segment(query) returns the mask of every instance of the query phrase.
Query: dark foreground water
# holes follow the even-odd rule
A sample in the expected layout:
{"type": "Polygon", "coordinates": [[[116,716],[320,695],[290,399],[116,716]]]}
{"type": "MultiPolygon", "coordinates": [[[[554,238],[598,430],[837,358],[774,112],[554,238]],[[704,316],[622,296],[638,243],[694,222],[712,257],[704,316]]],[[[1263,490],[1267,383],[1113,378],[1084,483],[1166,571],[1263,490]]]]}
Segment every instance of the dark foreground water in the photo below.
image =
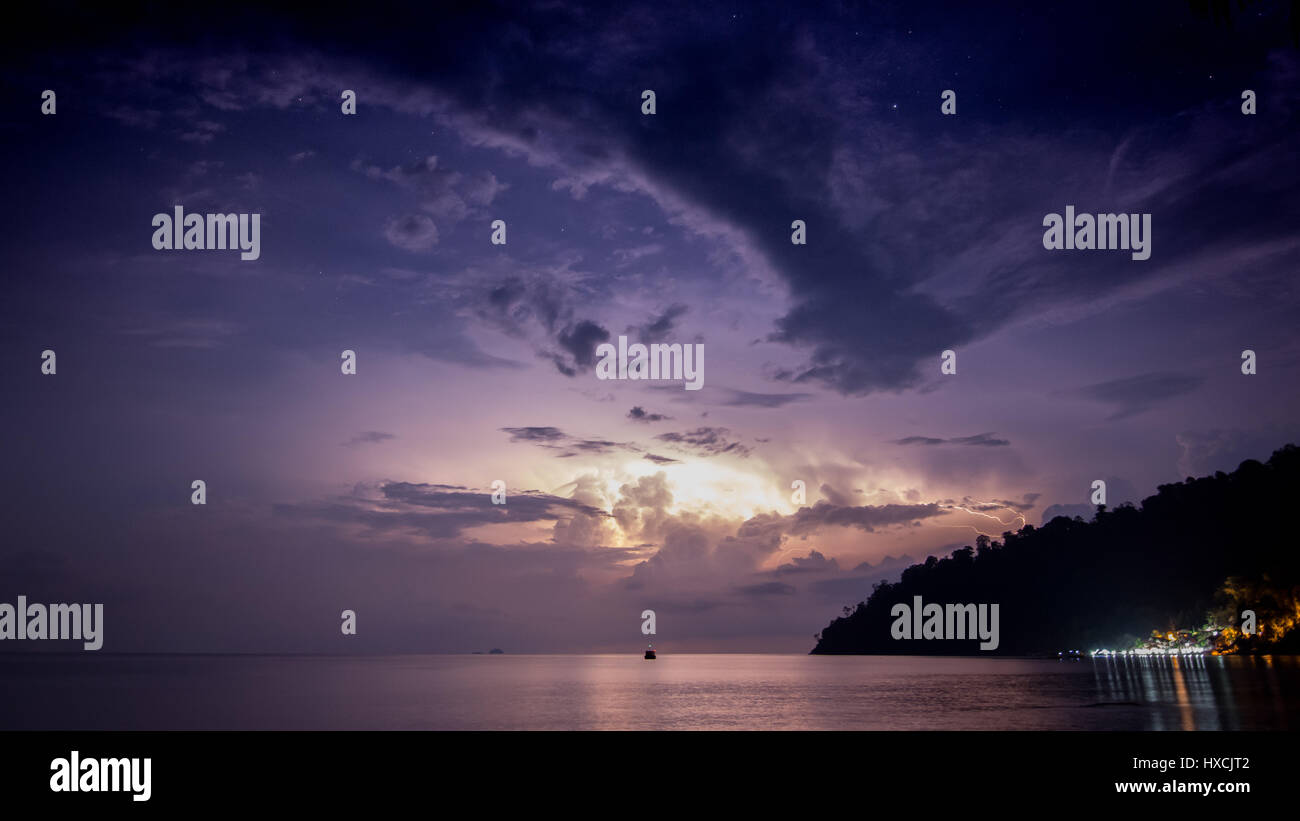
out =
{"type": "Polygon", "coordinates": [[[633,655],[309,657],[82,655],[0,655],[0,729],[869,729],[892,730],[985,729],[1143,730],[1300,729],[1300,659],[1291,656],[1075,661],[920,657],[834,657],[795,655],[667,655],[650,662],[633,655]]]}

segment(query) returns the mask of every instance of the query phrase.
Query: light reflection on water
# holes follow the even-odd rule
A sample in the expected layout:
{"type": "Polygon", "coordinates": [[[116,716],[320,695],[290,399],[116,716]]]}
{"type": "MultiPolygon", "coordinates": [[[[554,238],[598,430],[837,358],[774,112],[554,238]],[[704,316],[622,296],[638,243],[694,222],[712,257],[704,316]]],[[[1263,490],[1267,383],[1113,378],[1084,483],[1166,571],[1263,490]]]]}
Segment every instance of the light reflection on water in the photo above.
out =
{"type": "Polygon", "coordinates": [[[0,655],[0,729],[838,729],[1219,730],[1300,728],[1300,660],[1295,657],[1164,657],[1051,660],[972,657],[751,655],[663,655],[647,662],[636,652],[623,655],[455,656],[419,655],[377,657],[261,656],[0,655]]]}
{"type": "Polygon", "coordinates": [[[1111,702],[1135,701],[1149,708],[1151,725],[1142,729],[1163,730],[1175,729],[1190,730],[1287,729],[1295,726],[1297,715],[1295,681],[1298,659],[1288,656],[1193,656],[1099,657],[1091,661],[1099,698],[1111,702]]]}

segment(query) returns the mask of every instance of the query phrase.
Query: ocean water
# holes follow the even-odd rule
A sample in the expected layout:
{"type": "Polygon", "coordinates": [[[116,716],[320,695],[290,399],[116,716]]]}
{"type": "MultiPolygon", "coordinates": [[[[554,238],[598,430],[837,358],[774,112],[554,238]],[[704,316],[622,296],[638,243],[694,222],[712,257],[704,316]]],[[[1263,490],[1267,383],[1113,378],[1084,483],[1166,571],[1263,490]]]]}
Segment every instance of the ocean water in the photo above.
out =
{"type": "Polygon", "coordinates": [[[208,655],[0,654],[0,729],[265,729],[832,730],[1173,730],[1300,729],[1300,657],[1223,657],[1128,660],[1048,660],[896,656],[718,655],[664,655],[650,662],[635,655],[411,655],[378,657],[208,655]]]}

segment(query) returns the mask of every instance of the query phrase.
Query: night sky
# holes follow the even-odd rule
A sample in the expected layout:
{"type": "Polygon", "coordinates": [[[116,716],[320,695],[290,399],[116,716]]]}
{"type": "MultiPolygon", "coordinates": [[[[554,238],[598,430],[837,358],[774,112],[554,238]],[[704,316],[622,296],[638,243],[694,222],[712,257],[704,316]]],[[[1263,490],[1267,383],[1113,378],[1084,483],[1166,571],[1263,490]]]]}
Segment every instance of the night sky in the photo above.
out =
{"type": "Polygon", "coordinates": [[[1233,4],[1229,20],[1200,3],[803,5],[545,2],[533,4],[191,12],[166,6],[94,11],[50,3],[45,25],[7,30],[0,90],[6,194],[2,202],[0,600],[105,603],[105,651],[556,652],[639,649],[642,610],[657,611],[656,645],[674,650],[806,651],[824,624],[912,562],[1060,514],[1089,516],[1092,481],[1105,479],[1111,507],[1299,441],[1300,63],[1289,2],[1233,4]],[[261,258],[243,262],[236,251],[155,251],[151,219],[180,205],[189,213],[260,213],[261,258]],[[597,344],[631,341],[704,344],[704,388],[596,378],[597,344]],[[1045,250],[1043,217],[1071,206],[1082,212],[1151,214],[1151,253],[1045,250]],[[340,635],[341,610],[357,611],[357,636],[340,635]],[[807,245],[791,244],[791,221],[806,221],[807,245]],[[194,479],[207,482],[207,505],[190,504],[194,479]],[[940,374],[942,351],[957,352],[957,374],[940,374]],[[342,90],[356,90],[357,114],[340,112],[342,90]],[[356,351],[357,374],[341,374],[341,351],[356,351]],[[57,113],[41,114],[42,90],[57,92],[57,113]],[[1242,90],[1256,92],[1258,114],[1242,114],[1242,90]],[[57,374],[40,372],[44,349],[57,352],[57,374]],[[489,242],[496,219],[508,223],[507,244],[489,242]],[[1258,373],[1241,373],[1244,349],[1256,351],[1258,373]],[[956,91],[956,115],[939,111],[945,89],[956,91]],[[497,478],[508,486],[504,507],[488,497],[497,478]],[[642,114],[642,90],[655,90],[656,113],[642,114]],[[806,484],[806,504],[792,502],[792,482],[806,484]]]}

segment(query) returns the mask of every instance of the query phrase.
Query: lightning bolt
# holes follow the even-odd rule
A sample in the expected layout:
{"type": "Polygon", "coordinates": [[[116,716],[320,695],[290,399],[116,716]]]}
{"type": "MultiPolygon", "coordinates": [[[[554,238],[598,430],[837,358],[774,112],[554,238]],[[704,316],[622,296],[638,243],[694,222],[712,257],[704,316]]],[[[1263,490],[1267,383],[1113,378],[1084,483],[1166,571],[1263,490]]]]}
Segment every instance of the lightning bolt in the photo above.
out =
{"type": "MultiPolygon", "coordinates": [[[[997,522],[1001,526],[1006,527],[1011,525],[1018,520],[1020,524],[1015,529],[1023,528],[1027,521],[1024,516],[1005,506],[1001,506],[997,509],[1004,510],[1013,514],[1011,520],[1004,522],[998,517],[991,514],[970,509],[961,505],[948,505],[946,509],[963,511],[969,514],[986,518],[997,522]]],[[[978,534],[996,538],[1002,533],[985,533],[978,528],[971,524],[949,525],[940,525],[941,527],[964,528],[969,527],[978,534]]]]}

